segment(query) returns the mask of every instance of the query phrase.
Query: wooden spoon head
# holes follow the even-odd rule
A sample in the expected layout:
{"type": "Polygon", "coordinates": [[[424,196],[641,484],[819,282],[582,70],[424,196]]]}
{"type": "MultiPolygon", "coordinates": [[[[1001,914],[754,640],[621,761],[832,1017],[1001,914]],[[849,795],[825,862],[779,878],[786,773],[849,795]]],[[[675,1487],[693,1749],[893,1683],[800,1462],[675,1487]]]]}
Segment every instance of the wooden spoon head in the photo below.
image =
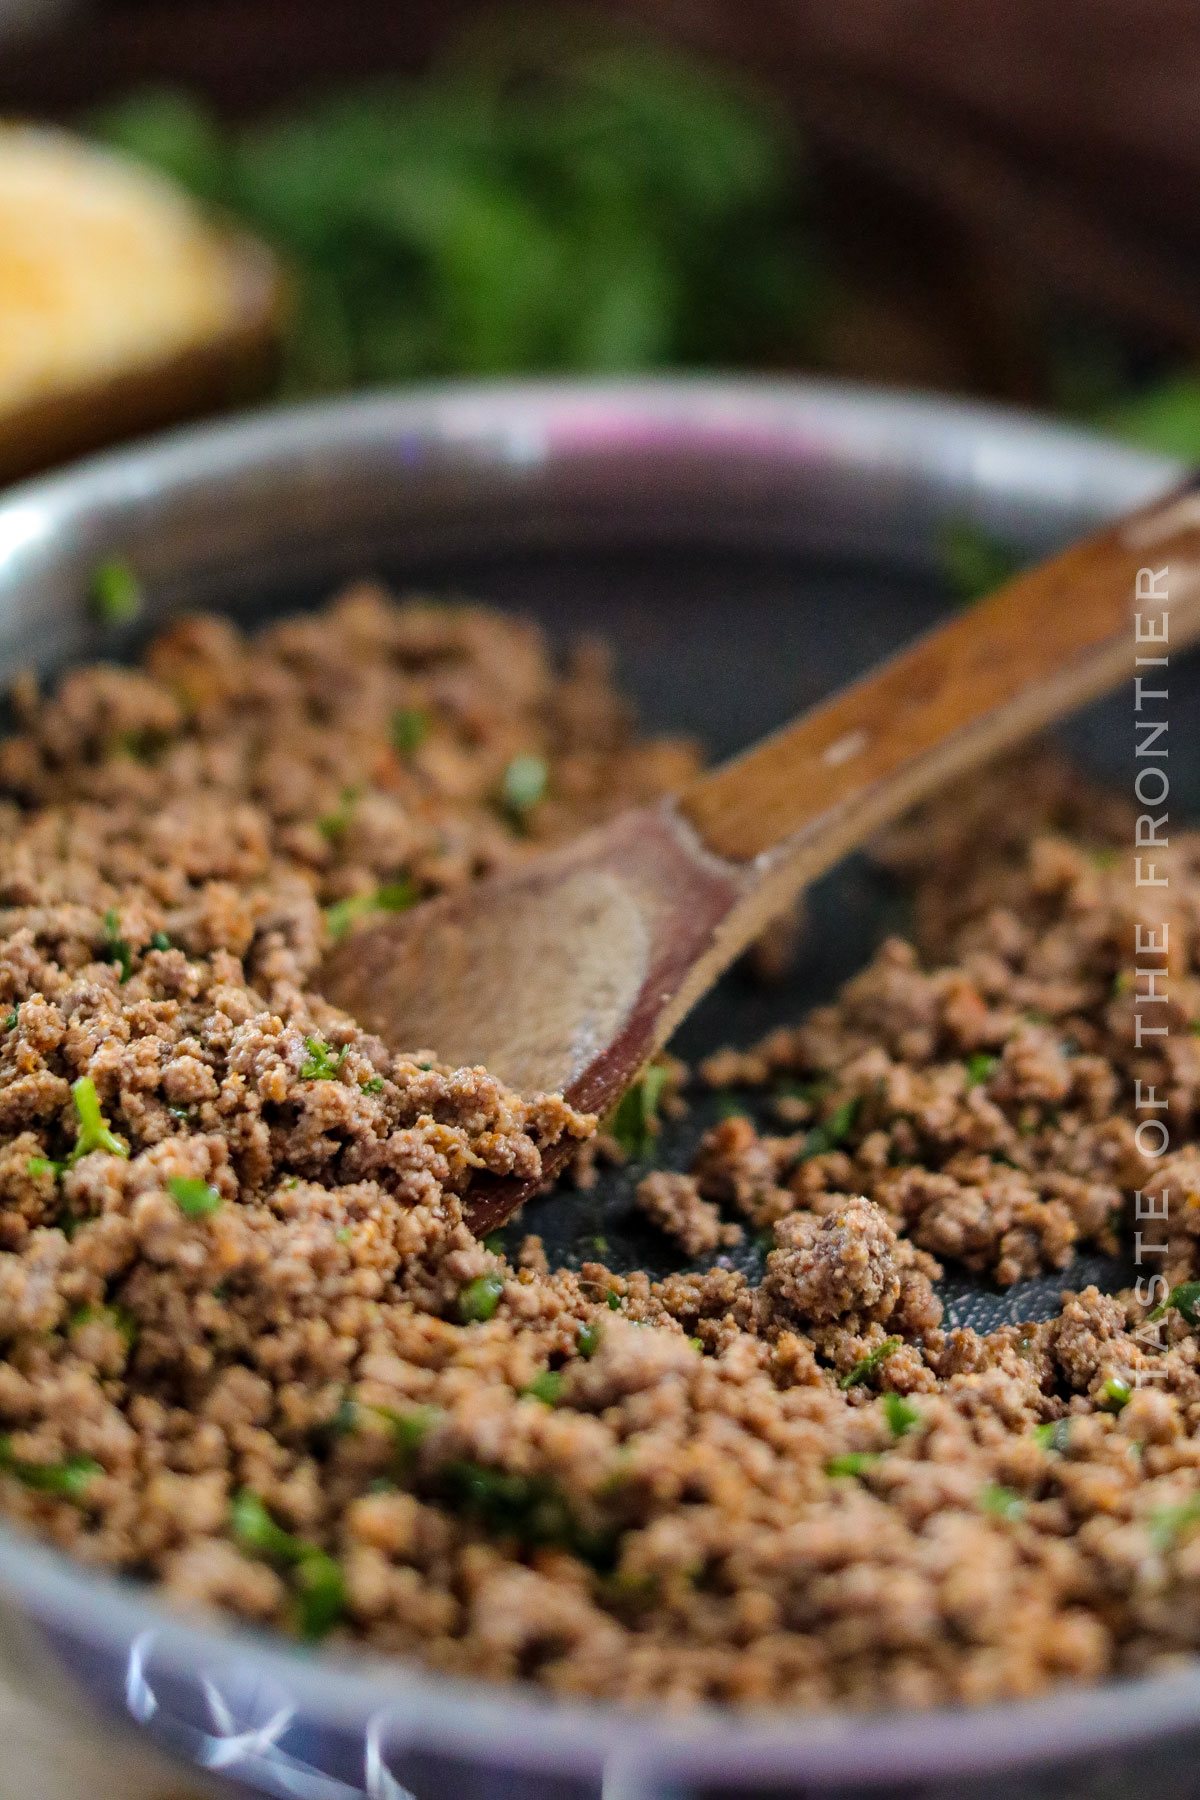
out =
{"type": "MultiPolygon", "coordinates": [[[[403,915],[386,915],[354,932],[330,951],[316,981],[321,992],[396,1050],[428,1049],[455,1066],[481,1064],[520,1093],[561,1092],[579,1110],[604,1114],[676,1023],[680,996],[744,885],[737,870],[706,853],[670,804],[623,814],[611,824],[515,871],[437,898],[403,915]]],[[[490,1230],[524,1201],[535,1184],[497,1180],[472,1192],[469,1215],[476,1230],[490,1230]]],[[[565,1159],[569,1143],[543,1154],[543,1178],[565,1159]]]]}

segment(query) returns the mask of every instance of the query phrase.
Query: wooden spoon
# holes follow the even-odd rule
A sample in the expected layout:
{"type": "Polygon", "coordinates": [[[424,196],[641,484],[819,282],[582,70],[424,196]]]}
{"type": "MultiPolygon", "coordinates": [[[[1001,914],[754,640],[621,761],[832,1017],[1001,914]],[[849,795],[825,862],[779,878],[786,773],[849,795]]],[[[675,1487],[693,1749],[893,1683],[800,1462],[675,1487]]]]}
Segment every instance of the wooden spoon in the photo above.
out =
{"type": "MultiPolygon", "coordinates": [[[[789,726],[660,803],[633,811],[514,871],[365,925],[330,952],[317,979],[322,992],[395,1048],[432,1047],[441,1060],[457,1065],[481,1063],[522,1093],[560,1092],[579,1109],[604,1114],[726,967],[806,884],[930,792],[1102,691],[1140,672],[1146,690],[1170,687],[1163,658],[1200,636],[1200,488],[1189,486],[1002,587],[789,726]],[[1169,630],[1169,643],[1135,639],[1137,613],[1144,632],[1169,630]]],[[[503,1222],[537,1184],[491,1179],[471,1192],[469,1220],[481,1234],[503,1222]]],[[[543,1155],[545,1174],[565,1159],[566,1144],[543,1155]]]]}

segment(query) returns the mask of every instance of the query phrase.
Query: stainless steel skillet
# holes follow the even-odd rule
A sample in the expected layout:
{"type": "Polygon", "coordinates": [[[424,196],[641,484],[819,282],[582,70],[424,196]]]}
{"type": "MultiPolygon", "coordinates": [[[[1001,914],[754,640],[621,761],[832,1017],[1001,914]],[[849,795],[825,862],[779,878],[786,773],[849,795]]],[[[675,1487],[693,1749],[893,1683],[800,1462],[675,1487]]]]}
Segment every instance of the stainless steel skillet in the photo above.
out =
{"type": "MultiPolygon", "coordinates": [[[[222,604],[249,620],[318,599],[339,579],[368,570],[524,607],[559,635],[603,617],[650,723],[697,732],[715,755],[736,749],[923,628],[951,601],[937,580],[937,544],[946,519],[968,515],[1031,555],[1166,487],[1174,466],[1011,414],[811,384],[673,380],[629,386],[448,388],[271,414],[178,435],[77,468],[0,502],[0,675],[31,659],[44,667],[133,647],[98,637],[82,603],[89,573],[103,554],[127,554],[145,577],[156,616],[191,604],[222,604]]],[[[543,1797],[564,1800],[889,1791],[941,1795],[1109,1792],[1120,1757],[1129,1758],[1129,1791],[1184,1792],[1194,1753],[1176,1739],[1200,1714],[1200,1672],[986,1712],[903,1718],[661,1721],[599,1707],[562,1709],[522,1693],[450,1684],[380,1661],[325,1658],[173,1623],[136,1589],[106,1583],[0,1529],[0,1590],[95,1698],[178,1756],[266,1794],[543,1797]]],[[[894,919],[897,897],[859,861],[837,870],[814,894],[819,951],[782,990],[764,994],[731,976],[687,1025],[682,1054],[750,1037],[830,992],[894,919]]],[[[630,1220],[627,1175],[526,1222],[563,1258],[588,1258],[599,1235],[613,1264],[674,1267],[667,1245],[630,1220]]],[[[956,1316],[981,1321],[1053,1311],[1061,1277],[996,1296],[963,1282],[948,1292],[956,1316]]],[[[1124,778],[1128,711],[1119,697],[1071,728],[1085,762],[1124,778]]],[[[1172,671],[1173,736],[1194,743],[1200,692],[1193,664],[1172,671]]],[[[708,1118],[699,1107],[665,1149],[680,1158],[708,1118]]],[[[1116,1274],[1086,1265],[1069,1279],[1116,1274]]],[[[1180,785],[1200,776],[1180,758],[1180,785]]]]}

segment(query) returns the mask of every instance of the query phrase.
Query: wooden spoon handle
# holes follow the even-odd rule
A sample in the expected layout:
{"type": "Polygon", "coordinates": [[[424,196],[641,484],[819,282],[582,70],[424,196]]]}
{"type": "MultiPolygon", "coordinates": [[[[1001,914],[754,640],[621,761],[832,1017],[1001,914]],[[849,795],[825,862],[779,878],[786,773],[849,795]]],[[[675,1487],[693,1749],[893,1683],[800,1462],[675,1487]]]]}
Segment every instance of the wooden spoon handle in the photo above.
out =
{"type": "MultiPolygon", "coordinates": [[[[1166,658],[1200,636],[1200,487],[1190,485],[1019,578],[962,612],[860,681],[731,762],[693,781],[677,803],[710,851],[741,864],[774,852],[763,865],[763,883],[779,902],[939,785],[1119,682],[1141,675],[1144,691],[1168,689],[1166,658]],[[1137,613],[1144,633],[1167,631],[1167,641],[1135,640],[1137,613]]],[[[761,894],[753,913],[763,915],[769,898],[761,894]]],[[[1157,701],[1153,716],[1163,718],[1165,701],[1157,701]]],[[[1148,698],[1139,717],[1151,717],[1148,698]]]]}

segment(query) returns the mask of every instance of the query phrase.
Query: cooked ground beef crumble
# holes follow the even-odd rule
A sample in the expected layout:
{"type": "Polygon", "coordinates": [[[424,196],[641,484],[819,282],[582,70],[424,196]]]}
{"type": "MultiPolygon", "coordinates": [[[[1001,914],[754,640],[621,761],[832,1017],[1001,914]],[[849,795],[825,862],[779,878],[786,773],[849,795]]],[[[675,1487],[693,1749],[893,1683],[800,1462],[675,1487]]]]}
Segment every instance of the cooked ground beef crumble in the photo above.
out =
{"type": "Polygon", "coordinates": [[[1150,923],[1120,853],[1129,817],[1044,756],[975,783],[896,832],[883,854],[915,887],[920,950],[893,939],[833,1003],[749,1051],[722,1051],[700,1073],[733,1102],[686,1172],[647,1172],[638,1203],[693,1256],[711,1256],[748,1229],[771,1243],[761,1284],[724,1264],[668,1277],[551,1268],[536,1237],[510,1262],[466,1231],[461,1204],[475,1171],[537,1173],[543,1148],[569,1134],[588,1159],[621,1150],[557,1097],[516,1097],[482,1071],[441,1067],[430,1048],[395,1057],[307,987],[326,941],[371,912],[474,877],[684,780],[696,765],[688,745],[636,739],[595,646],[558,673],[533,629],[475,608],[404,604],[365,588],[250,641],[211,617],[178,623],[130,670],[102,666],[70,675],[49,699],[17,683],[18,731],[0,750],[0,1507],[83,1560],[157,1582],[171,1599],[315,1637],[356,1640],[448,1670],[641,1703],[872,1707],[997,1699],[1170,1662],[1200,1642],[1200,1378],[1190,1302],[1169,1306],[1158,1349],[1134,1294],[1067,1293],[1059,1318],[990,1333],[945,1329],[934,1284],[948,1263],[1009,1283],[1116,1242],[1137,1187],[1168,1190],[1167,1281],[1197,1274],[1200,1156],[1192,1141],[1200,1081],[1200,836],[1170,849],[1170,1037],[1133,1049],[1132,926],[1150,923]],[[1167,1097],[1175,1153],[1150,1164],[1133,1141],[1135,1079],[1167,1097]],[[778,1131],[736,1111],[755,1090],[778,1131]]]}

